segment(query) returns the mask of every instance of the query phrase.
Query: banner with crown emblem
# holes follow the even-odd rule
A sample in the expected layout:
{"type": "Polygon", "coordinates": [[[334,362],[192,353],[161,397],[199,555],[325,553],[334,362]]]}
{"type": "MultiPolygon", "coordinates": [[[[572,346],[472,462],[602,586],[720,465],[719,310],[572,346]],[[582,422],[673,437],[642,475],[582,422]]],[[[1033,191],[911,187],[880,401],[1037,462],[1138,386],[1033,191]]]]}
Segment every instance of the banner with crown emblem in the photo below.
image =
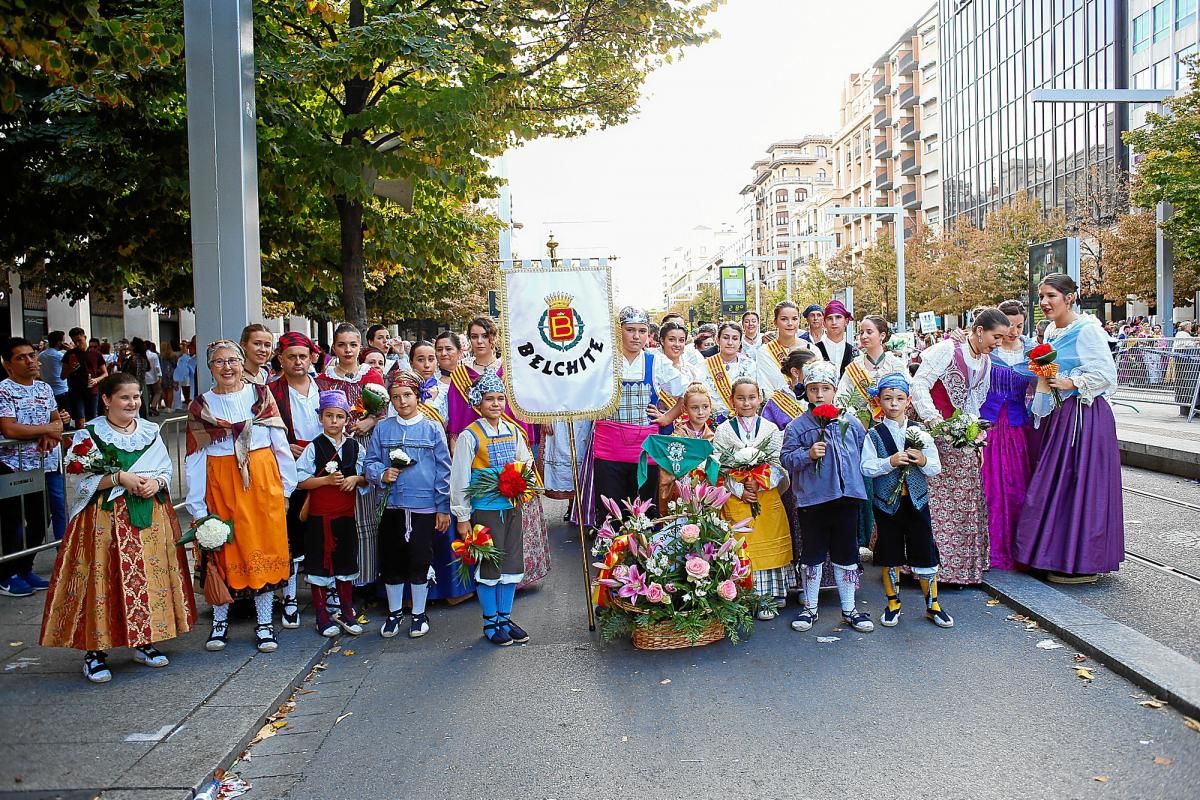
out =
{"type": "Polygon", "coordinates": [[[560,266],[512,269],[501,272],[502,336],[505,381],[510,405],[516,414],[527,421],[585,420],[608,416],[619,401],[619,373],[615,356],[619,348],[614,320],[610,267],[560,261],[560,266]]]}

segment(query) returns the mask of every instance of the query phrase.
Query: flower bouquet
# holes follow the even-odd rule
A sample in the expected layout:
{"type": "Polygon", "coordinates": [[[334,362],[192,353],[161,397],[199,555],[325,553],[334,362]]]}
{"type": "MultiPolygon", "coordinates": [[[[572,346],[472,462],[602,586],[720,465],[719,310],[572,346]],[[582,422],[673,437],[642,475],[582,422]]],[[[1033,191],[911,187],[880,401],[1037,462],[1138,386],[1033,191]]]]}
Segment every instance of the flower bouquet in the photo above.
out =
{"type": "Polygon", "coordinates": [[[92,474],[97,475],[115,474],[120,470],[120,466],[114,457],[106,456],[100,448],[88,434],[75,437],[79,440],[66,453],[64,457],[64,468],[66,473],[72,475],[92,474]]]}
{"type": "Polygon", "coordinates": [[[632,631],[634,646],[643,649],[668,649],[709,644],[727,636],[735,643],[752,630],[753,616],[762,600],[752,591],[752,572],[744,541],[749,519],[733,525],[723,518],[720,510],[731,495],[727,489],[677,480],[679,498],[668,505],[669,515],[654,521],[646,516],[652,501],[624,502],[624,512],[611,498],[601,498],[610,514],[598,531],[592,550],[599,573],[595,586],[602,635],[606,640],[632,631]]]}
{"type": "Polygon", "coordinates": [[[990,423],[973,415],[964,414],[959,410],[955,410],[951,417],[930,427],[930,433],[936,436],[941,436],[949,440],[954,448],[961,449],[981,450],[986,443],[986,431],[991,427],[990,423]]]}
{"type": "MultiPolygon", "coordinates": [[[[770,438],[765,438],[756,445],[737,448],[724,448],[717,451],[716,456],[721,465],[723,474],[744,485],[754,483],[763,490],[769,489],[770,475],[769,450],[770,438]]],[[[761,512],[761,505],[757,500],[750,504],[752,516],[756,518],[761,512]]]]}
{"type": "MultiPolygon", "coordinates": [[[[415,464],[415,460],[401,447],[395,447],[388,452],[389,468],[394,468],[401,471],[415,464]]],[[[396,481],[385,485],[384,493],[377,510],[377,523],[381,521],[392,489],[396,481]]],[[[325,468],[328,469],[328,463],[325,468]]]]}
{"type": "Polygon", "coordinates": [[[193,522],[186,533],[177,540],[177,545],[182,546],[190,542],[195,542],[199,549],[199,563],[196,576],[202,585],[205,599],[212,605],[221,605],[233,602],[221,566],[213,556],[218,551],[233,540],[233,523],[222,519],[216,515],[210,514],[193,522]]]}
{"type": "MultiPolygon", "coordinates": [[[[870,429],[873,418],[873,413],[867,401],[856,389],[845,395],[837,402],[837,406],[844,414],[857,418],[864,428],[870,429]]],[[[844,433],[846,423],[842,423],[844,433]]]]}
{"type": "Polygon", "coordinates": [[[1028,366],[1031,372],[1038,376],[1038,391],[1044,393],[1045,388],[1049,390],[1053,397],[1055,408],[1060,407],[1063,401],[1059,389],[1048,386],[1048,380],[1057,376],[1059,368],[1056,362],[1057,352],[1051,345],[1043,343],[1038,345],[1031,349],[1028,355],[1029,361],[1028,366]]]}
{"type": "Polygon", "coordinates": [[[388,406],[389,398],[386,390],[382,385],[374,383],[365,383],[362,388],[360,402],[363,411],[370,416],[375,416],[388,406]]]}
{"type": "Polygon", "coordinates": [[[459,582],[464,585],[469,585],[471,581],[471,567],[484,562],[500,566],[504,553],[495,546],[488,527],[476,524],[465,538],[453,540],[451,544],[452,551],[456,557],[452,563],[455,569],[459,582]]]}
{"type": "MultiPolygon", "coordinates": [[[[811,412],[819,427],[818,441],[822,442],[826,442],[826,431],[829,425],[839,420],[842,411],[835,405],[828,403],[823,403],[814,407],[811,412]]],[[[823,464],[823,458],[815,463],[816,473],[820,474],[823,464]]],[[[844,426],[841,431],[844,435],[844,426]]]]}
{"type": "MultiPolygon", "coordinates": [[[[916,425],[910,425],[905,429],[904,450],[912,449],[920,451],[925,446],[920,427],[916,425]]],[[[906,465],[902,470],[897,484],[889,498],[889,506],[897,502],[906,484],[907,475],[914,469],[918,469],[912,465],[906,465]]]]}
{"type": "Polygon", "coordinates": [[[514,506],[531,500],[534,496],[543,492],[536,472],[531,463],[515,461],[507,464],[500,470],[483,470],[478,473],[466,490],[467,495],[473,499],[482,499],[500,497],[510,501],[514,506]]]}

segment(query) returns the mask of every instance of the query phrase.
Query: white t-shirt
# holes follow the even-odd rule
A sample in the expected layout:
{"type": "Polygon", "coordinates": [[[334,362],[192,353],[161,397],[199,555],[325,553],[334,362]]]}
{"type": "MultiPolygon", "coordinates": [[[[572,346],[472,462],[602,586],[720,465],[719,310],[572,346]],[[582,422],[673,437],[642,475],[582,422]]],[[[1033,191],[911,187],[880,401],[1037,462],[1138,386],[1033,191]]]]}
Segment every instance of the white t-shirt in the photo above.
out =
{"type": "Polygon", "coordinates": [[[146,374],[146,381],[147,385],[157,384],[161,377],[161,362],[158,354],[153,351],[147,350],[146,353],[150,368],[146,374]]]}

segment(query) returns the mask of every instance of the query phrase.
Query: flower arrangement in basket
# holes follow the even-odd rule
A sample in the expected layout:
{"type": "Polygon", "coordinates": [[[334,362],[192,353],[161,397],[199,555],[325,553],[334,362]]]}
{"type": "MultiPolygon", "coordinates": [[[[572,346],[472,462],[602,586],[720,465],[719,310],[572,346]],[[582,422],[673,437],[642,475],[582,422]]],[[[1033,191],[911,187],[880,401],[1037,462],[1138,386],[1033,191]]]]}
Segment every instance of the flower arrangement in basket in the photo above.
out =
{"type": "Polygon", "coordinates": [[[992,424],[976,416],[963,413],[957,408],[950,418],[930,426],[930,433],[936,436],[941,436],[948,439],[953,447],[960,449],[981,450],[986,443],[987,436],[986,432],[992,424]]]}
{"type": "Polygon", "coordinates": [[[595,586],[602,636],[607,640],[632,631],[634,646],[643,649],[667,649],[708,644],[727,637],[735,642],[750,634],[760,599],[752,590],[752,573],[742,534],[748,530],[749,519],[732,525],[722,517],[720,510],[731,495],[727,489],[677,480],[679,499],[669,503],[669,515],[654,521],[645,516],[652,501],[625,502],[626,514],[611,498],[601,498],[610,514],[598,531],[592,552],[600,572],[595,586]]]}

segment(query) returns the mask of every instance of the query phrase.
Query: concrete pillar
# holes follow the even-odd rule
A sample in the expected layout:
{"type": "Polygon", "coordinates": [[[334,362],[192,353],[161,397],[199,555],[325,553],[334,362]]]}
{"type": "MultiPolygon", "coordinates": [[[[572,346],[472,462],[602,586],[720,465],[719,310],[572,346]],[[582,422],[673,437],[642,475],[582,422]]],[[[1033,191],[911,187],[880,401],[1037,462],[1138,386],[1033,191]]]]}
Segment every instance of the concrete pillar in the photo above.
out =
{"type": "Polygon", "coordinates": [[[272,332],[276,339],[284,332],[284,321],[280,317],[275,319],[265,319],[263,324],[272,332]]]}
{"type": "Polygon", "coordinates": [[[124,303],[124,315],[125,334],[127,338],[139,337],[153,341],[157,344],[159,335],[157,310],[150,306],[131,306],[131,297],[126,291],[123,295],[124,303]]]}
{"type": "Polygon", "coordinates": [[[8,284],[10,328],[13,336],[23,336],[24,327],[23,316],[23,294],[21,290],[20,275],[15,272],[7,272],[8,284]]]}
{"type": "Polygon", "coordinates": [[[182,343],[187,341],[196,334],[196,323],[195,312],[181,309],[179,314],[180,339],[182,343]]]}
{"type": "Polygon", "coordinates": [[[312,337],[310,321],[305,317],[301,316],[291,316],[287,322],[287,327],[289,331],[297,332],[312,337]]]}
{"type": "Polygon", "coordinates": [[[72,303],[64,298],[50,295],[47,299],[47,323],[49,331],[60,330],[67,334],[72,327],[82,327],[90,336],[94,335],[90,324],[91,320],[90,301],[88,297],[72,303]]]}

